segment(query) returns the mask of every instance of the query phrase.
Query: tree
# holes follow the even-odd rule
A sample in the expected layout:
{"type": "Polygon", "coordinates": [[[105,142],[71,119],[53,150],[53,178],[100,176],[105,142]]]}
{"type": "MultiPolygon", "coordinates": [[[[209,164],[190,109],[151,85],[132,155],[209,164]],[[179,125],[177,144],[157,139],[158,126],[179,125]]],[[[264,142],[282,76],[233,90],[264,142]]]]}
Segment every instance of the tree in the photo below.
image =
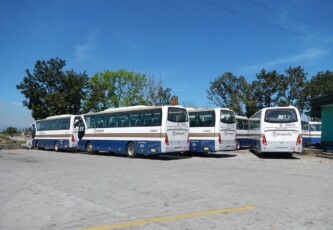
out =
{"type": "Polygon", "coordinates": [[[254,98],[253,83],[250,84],[247,84],[247,86],[245,92],[245,96],[244,100],[245,106],[245,116],[248,117],[252,116],[258,109],[256,105],[257,102],[255,96],[254,98]]]}
{"type": "MultiPolygon", "coordinates": [[[[307,98],[305,105],[305,108],[310,111],[311,110],[311,100],[315,98],[327,95],[333,94],[333,71],[328,71],[328,70],[324,72],[319,72],[314,76],[312,76],[311,80],[306,82],[305,91],[307,98]]],[[[310,113],[311,112],[305,112],[309,117],[310,113]]]]}
{"type": "Polygon", "coordinates": [[[156,83],[155,84],[155,80],[153,77],[149,77],[147,80],[147,104],[156,106],[159,105],[169,105],[171,101],[171,89],[169,88],[164,88],[163,85],[162,81],[160,80],[156,83]]]}
{"type": "Polygon", "coordinates": [[[145,75],[122,69],[117,71],[111,71],[107,70],[96,74],[90,78],[88,90],[88,95],[86,100],[84,104],[84,111],[87,112],[91,111],[94,112],[103,110],[112,107],[120,107],[136,105],[145,104],[147,103],[144,97],[145,93],[144,91],[146,86],[146,79],[145,75]]]}
{"type": "Polygon", "coordinates": [[[306,83],[306,74],[304,71],[304,69],[299,66],[297,67],[290,67],[286,70],[285,81],[281,84],[283,84],[284,92],[284,97],[285,98],[280,101],[280,105],[292,105],[298,108],[301,114],[304,110],[306,101],[306,93],[305,89],[306,83]]]}
{"type": "Polygon", "coordinates": [[[230,73],[231,72],[227,72],[210,83],[210,88],[207,90],[208,98],[211,102],[217,106],[230,108],[240,115],[245,115],[245,103],[247,86],[247,82],[243,76],[237,77],[230,73]]]}
{"type": "Polygon", "coordinates": [[[13,135],[18,133],[18,129],[13,127],[9,127],[5,129],[2,133],[6,135],[10,135],[11,137],[15,136],[13,135]]]}
{"type": "Polygon", "coordinates": [[[279,74],[274,70],[270,72],[266,72],[263,68],[260,73],[256,75],[257,80],[252,82],[252,87],[253,91],[251,94],[252,99],[256,100],[255,105],[257,111],[263,108],[268,107],[277,106],[281,104],[281,101],[284,95],[284,85],[285,79],[284,75],[279,74]]]}
{"type": "Polygon", "coordinates": [[[62,69],[67,65],[65,61],[58,58],[54,59],[53,58],[48,61],[37,60],[32,75],[27,68],[26,72],[27,75],[20,84],[16,85],[16,88],[20,90],[27,100],[23,100],[23,105],[28,107],[28,109],[32,110],[32,117],[35,119],[43,119],[49,116],[60,114],[76,114],[80,112],[81,108],[81,104],[86,94],[86,90],[88,79],[86,73],[76,74],[73,70],[65,71],[62,69]]]}

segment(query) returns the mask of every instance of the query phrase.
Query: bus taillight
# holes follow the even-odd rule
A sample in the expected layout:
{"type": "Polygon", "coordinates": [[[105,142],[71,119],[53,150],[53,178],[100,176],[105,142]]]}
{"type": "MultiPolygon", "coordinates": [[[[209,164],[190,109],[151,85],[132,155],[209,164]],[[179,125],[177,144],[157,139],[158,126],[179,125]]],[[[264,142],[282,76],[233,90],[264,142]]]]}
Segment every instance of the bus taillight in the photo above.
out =
{"type": "Polygon", "coordinates": [[[189,134],[188,133],[187,140],[187,144],[191,143],[190,142],[189,134]]]}
{"type": "Polygon", "coordinates": [[[301,139],[301,135],[298,135],[296,145],[301,145],[302,140],[301,139]]]}
{"type": "Polygon", "coordinates": [[[166,133],[165,140],[165,144],[168,145],[169,145],[168,135],[166,133]]]}
{"type": "Polygon", "coordinates": [[[262,144],[267,145],[267,143],[265,135],[263,135],[262,140],[262,144]]]}
{"type": "Polygon", "coordinates": [[[219,135],[218,140],[219,144],[222,144],[222,140],[220,132],[219,135]]]}
{"type": "Polygon", "coordinates": [[[74,144],[75,140],[74,135],[73,134],[71,140],[74,144]]]}

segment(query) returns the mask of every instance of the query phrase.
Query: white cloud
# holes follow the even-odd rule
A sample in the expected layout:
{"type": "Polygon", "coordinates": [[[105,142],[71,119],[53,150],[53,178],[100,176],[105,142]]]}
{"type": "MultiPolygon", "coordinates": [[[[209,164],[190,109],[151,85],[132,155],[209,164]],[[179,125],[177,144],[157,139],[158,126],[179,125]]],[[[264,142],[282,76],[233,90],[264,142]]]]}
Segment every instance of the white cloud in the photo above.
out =
{"type": "Polygon", "coordinates": [[[248,73],[252,73],[256,71],[260,71],[262,69],[269,69],[283,64],[287,66],[284,67],[286,67],[295,63],[304,62],[314,61],[314,60],[322,57],[329,53],[330,50],[326,49],[316,49],[312,48],[314,49],[309,49],[304,51],[304,52],[294,55],[276,59],[268,62],[257,64],[242,68],[238,71],[242,74],[248,73]]]}
{"type": "Polygon", "coordinates": [[[129,39],[127,38],[117,31],[113,31],[113,33],[117,39],[121,40],[124,43],[128,45],[133,48],[136,48],[137,47],[135,43],[129,39]]]}
{"type": "Polygon", "coordinates": [[[22,102],[12,102],[11,105],[15,107],[23,107],[23,106],[22,102]]]}
{"type": "Polygon", "coordinates": [[[85,43],[76,45],[75,50],[75,57],[77,61],[83,61],[87,60],[91,57],[92,53],[96,47],[96,45],[95,43],[97,31],[93,31],[92,34],[91,32],[87,38],[87,40],[85,43]]]}

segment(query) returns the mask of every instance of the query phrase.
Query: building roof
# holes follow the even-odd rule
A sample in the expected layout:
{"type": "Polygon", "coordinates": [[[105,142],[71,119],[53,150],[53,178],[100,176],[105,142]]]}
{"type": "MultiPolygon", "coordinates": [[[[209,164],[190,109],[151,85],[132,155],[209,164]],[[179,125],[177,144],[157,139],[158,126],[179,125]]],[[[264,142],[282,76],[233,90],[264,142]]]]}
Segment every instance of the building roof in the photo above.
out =
{"type": "Polygon", "coordinates": [[[316,98],[311,100],[311,108],[312,106],[311,112],[311,116],[318,117],[320,118],[321,116],[321,107],[333,107],[333,94],[329,95],[328,95],[316,98]]]}

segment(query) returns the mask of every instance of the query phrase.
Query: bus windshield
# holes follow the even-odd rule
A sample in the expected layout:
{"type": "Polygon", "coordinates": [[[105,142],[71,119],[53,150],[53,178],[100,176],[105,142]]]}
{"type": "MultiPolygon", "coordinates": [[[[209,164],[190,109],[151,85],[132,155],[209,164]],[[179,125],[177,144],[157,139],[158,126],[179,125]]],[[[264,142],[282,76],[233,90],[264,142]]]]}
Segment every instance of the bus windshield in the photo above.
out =
{"type": "Polygon", "coordinates": [[[289,123],[296,122],[298,121],[297,116],[295,109],[267,109],[265,115],[265,122],[274,123],[289,123]]]}
{"type": "Polygon", "coordinates": [[[187,112],[185,109],[172,107],[168,108],[168,121],[175,122],[186,122],[188,121],[188,117],[187,112]]]}
{"type": "Polygon", "coordinates": [[[223,110],[221,110],[221,115],[220,120],[222,123],[229,124],[234,124],[235,122],[235,116],[233,111],[223,110]]]}

